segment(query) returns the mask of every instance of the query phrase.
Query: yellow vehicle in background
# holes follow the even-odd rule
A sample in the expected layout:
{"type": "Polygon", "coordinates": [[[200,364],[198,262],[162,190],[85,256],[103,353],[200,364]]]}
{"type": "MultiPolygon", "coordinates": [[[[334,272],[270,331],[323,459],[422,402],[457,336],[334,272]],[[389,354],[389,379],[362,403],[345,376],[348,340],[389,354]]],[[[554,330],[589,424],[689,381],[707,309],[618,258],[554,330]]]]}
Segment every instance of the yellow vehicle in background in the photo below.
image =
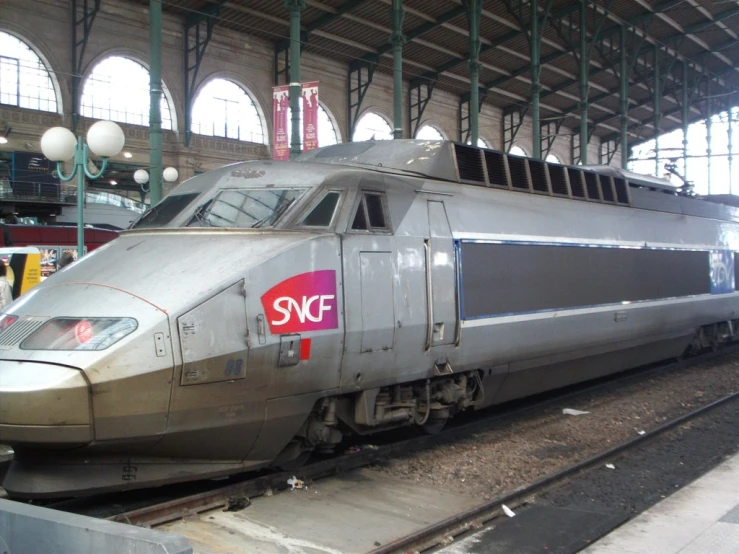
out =
{"type": "Polygon", "coordinates": [[[11,285],[13,290],[13,299],[17,298],[41,282],[41,252],[39,248],[33,247],[7,247],[5,248],[0,248],[0,260],[8,266],[7,279],[11,285]]]}

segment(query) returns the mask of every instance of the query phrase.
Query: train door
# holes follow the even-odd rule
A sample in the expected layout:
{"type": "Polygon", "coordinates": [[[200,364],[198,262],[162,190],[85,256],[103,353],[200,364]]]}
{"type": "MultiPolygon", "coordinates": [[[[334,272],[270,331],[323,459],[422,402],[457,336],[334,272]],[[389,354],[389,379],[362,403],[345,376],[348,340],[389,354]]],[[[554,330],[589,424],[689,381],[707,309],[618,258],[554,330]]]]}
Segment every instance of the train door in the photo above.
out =
{"type": "Polygon", "coordinates": [[[341,380],[342,386],[360,385],[369,387],[372,382],[384,380],[392,376],[393,359],[396,336],[397,320],[395,310],[396,282],[396,247],[391,231],[386,197],[379,184],[376,188],[361,188],[350,216],[347,230],[342,239],[342,256],[344,283],[345,333],[344,358],[341,380]]]}
{"type": "Polygon", "coordinates": [[[245,281],[241,280],[212,297],[177,319],[181,358],[181,369],[173,386],[167,434],[164,441],[172,450],[188,444],[208,445],[222,458],[242,459],[255,443],[264,421],[265,401],[264,391],[269,384],[269,374],[258,367],[250,367],[248,357],[248,336],[245,281]]]}
{"type": "Polygon", "coordinates": [[[427,347],[455,344],[457,340],[458,328],[458,305],[457,292],[456,257],[452,235],[443,201],[428,200],[429,238],[425,240],[428,309],[427,314],[427,347]]]}

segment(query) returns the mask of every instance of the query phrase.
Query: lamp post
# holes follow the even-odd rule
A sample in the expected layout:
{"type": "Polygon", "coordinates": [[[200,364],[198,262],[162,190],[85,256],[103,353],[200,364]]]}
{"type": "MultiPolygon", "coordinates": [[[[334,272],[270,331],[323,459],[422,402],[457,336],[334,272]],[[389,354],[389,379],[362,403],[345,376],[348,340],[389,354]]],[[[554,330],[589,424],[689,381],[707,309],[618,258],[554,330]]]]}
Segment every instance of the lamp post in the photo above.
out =
{"type": "MultiPolygon", "coordinates": [[[[172,167],[167,167],[162,172],[163,181],[169,183],[169,186],[161,186],[165,190],[169,190],[174,182],[178,179],[179,175],[177,168],[172,167]]],[[[149,172],[144,169],[138,169],[133,176],[135,182],[139,184],[143,193],[148,193],[151,189],[144,186],[149,180],[149,172]]]]}
{"type": "Polygon", "coordinates": [[[87,135],[87,145],[81,136],[77,137],[69,130],[63,127],[54,127],[46,131],[41,139],[41,149],[46,158],[57,164],[57,172],[61,181],[69,183],[77,174],[77,243],[78,259],[84,255],[84,182],[85,176],[92,180],[101,177],[107,166],[108,158],[116,155],[123,149],[125,138],[123,131],[116,123],[109,121],[98,121],[89,128],[87,135]],[[88,155],[88,146],[91,151],[102,158],[102,166],[97,174],[92,173],[87,169],[88,155]],[[64,176],[62,163],[74,159],[74,168],[69,176],[64,176]]]}

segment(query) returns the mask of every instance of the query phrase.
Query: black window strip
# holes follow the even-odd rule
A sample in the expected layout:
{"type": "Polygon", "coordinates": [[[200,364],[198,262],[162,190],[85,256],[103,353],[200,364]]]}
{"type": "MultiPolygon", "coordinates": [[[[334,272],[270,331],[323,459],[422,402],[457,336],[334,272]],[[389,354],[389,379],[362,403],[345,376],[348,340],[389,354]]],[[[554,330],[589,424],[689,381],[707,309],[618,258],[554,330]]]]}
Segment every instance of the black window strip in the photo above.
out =
{"type": "Polygon", "coordinates": [[[489,316],[571,308],[707,294],[711,292],[709,254],[705,251],[643,249],[542,245],[503,244],[462,242],[461,251],[462,283],[464,317],[469,319],[489,316]]]}

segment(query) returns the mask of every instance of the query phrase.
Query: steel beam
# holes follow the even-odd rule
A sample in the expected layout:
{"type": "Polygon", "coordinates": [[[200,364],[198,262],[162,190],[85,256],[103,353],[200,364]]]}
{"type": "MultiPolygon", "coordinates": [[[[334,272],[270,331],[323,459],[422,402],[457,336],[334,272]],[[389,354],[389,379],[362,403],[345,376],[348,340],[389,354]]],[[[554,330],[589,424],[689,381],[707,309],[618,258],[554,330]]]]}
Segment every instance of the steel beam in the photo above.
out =
{"type": "MultiPolygon", "coordinates": [[[[311,0],[307,0],[306,4],[319,9],[327,10],[329,12],[307,25],[301,31],[301,44],[307,44],[311,37],[311,33],[317,31],[343,16],[350,11],[365,2],[367,0],[349,0],[337,8],[332,8],[322,3],[311,0]]],[[[273,80],[275,86],[282,84],[289,84],[290,80],[290,38],[285,38],[276,42],[273,57],[274,64],[273,73],[273,80]],[[280,58],[283,57],[282,64],[280,68],[280,58]]],[[[228,0],[221,0],[224,2],[228,0]]]]}
{"type": "Polygon", "coordinates": [[[161,105],[162,91],[162,82],[161,75],[162,59],[161,55],[162,45],[162,0],[149,0],[150,36],[150,104],[149,133],[150,155],[149,172],[150,206],[154,207],[161,201],[163,193],[162,189],[163,169],[162,158],[163,154],[162,149],[161,105]]]}
{"type": "MultiPolygon", "coordinates": [[[[472,108],[473,104],[472,95],[468,92],[461,96],[458,103],[458,117],[459,141],[463,143],[469,143],[476,146],[477,142],[472,140],[471,123],[471,116],[476,111],[472,108]]],[[[488,91],[484,89],[480,88],[477,95],[477,113],[481,110],[482,105],[487,96],[488,91]]],[[[479,139],[479,132],[477,138],[479,139]]]]}
{"type": "MultiPolygon", "coordinates": [[[[469,51],[470,95],[468,104],[469,126],[469,139],[474,146],[476,146],[479,138],[479,115],[480,107],[479,84],[479,74],[480,66],[479,62],[480,40],[480,22],[482,7],[482,0],[469,0],[468,5],[467,16],[469,28],[469,51]]],[[[460,121],[462,107],[460,103],[460,121]]],[[[531,0],[536,3],[539,0],[531,0]]]]}
{"type": "Polygon", "coordinates": [[[378,62],[379,56],[377,56],[373,59],[362,59],[352,62],[349,67],[348,80],[348,117],[349,127],[347,136],[349,141],[353,141],[353,136],[359,116],[364,98],[368,89],[372,82],[375,70],[378,62]]]}
{"type": "Polygon", "coordinates": [[[503,148],[505,152],[509,152],[512,146],[516,136],[522,125],[526,113],[529,107],[524,106],[516,106],[504,112],[503,117],[503,148]]]}
{"type": "Polygon", "coordinates": [[[615,155],[619,148],[619,142],[615,140],[610,140],[606,141],[601,141],[599,155],[599,163],[605,165],[610,165],[615,155]]]}
{"type": "Polygon", "coordinates": [[[410,138],[415,138],[421,123],[424,112],[430,100],[438,78],[431,78],[419,77],[411,80],[408,89],[408,126],[410,138]]]}
{"type": "Polygon", "coordinates": [[[302,90],[300,73],[301,33],[301,14],[305,7],[305,0],[284,0],[284,4],[290,15],[290,74],[289,91],[292,126],[290,156],[294,158],[301,153],[301,130],[300,126],[301,114],[301,100],[302,90]]]}
{"type": "Polygon", "coordinates": [[[619,60],[620,104],[620,135],[621,157],[621,168],[627,169],[629,156],[628,139],[628,123],[629,101],[628,94],[630,77],[629,72],[629,61],[626,46],[626,25],[621,25],[620,40],[621,46],[619,60]]]}
{"type": "Polygon", "coordinates": [[[213,29],[217,21],[221,8],[228,0],[218,0],[217,3],[206,4],[196,11],[189,14],[186,18],[183,33],[185,73],[184,78],[184,90],[185,104],[184,108],[185,146],[189,146],[192,135],[192,109],[198,73],[208,45],[212,37],[213,29]]]}
{"type": "Polygon", "coordinates": [[[403,139],[402,114],[402,103],[403,71],[402,58],[403,44],[405,39],[403,35],[403,22],[404,16],[402,0],[393,0],[391,15],[393,26],[392,34],[393,54],[393,84],[394,82],[393,95],[394,129],[393,133],[394,139],[403,139]]]}
{"type": "Polygon", "coordinates": [[[72,104],[72,130],[76,131],[78,126],[81,108],[80,104],[81,98],[80,91],[82,75],[82,69],[85,51],[95,18],[100,9],[100,0],[81,0],[71,0],[71,29],[72,51],[72,78],[71,82],[72,104]],[[82,12],[78,17],[78,10],[81,4],[82,12]]]}
{"type": "Polygon", "coordinates": [[[559,118],[554,121],[546,121],[541,124],[540,138],[541,150],[541,158],[546,159],[550,152],[554,142],[559,135],[560,130],[564,120],[564,118],[559,118]]]}
{"type": "Polygon", "coordinates": [[[580,101],[580,160],[582,164],[588,164],[588,108],[590,53],[588,47],[587,18],[587,8],[588,0],[580,0],[579,54],[580,101]]]}

